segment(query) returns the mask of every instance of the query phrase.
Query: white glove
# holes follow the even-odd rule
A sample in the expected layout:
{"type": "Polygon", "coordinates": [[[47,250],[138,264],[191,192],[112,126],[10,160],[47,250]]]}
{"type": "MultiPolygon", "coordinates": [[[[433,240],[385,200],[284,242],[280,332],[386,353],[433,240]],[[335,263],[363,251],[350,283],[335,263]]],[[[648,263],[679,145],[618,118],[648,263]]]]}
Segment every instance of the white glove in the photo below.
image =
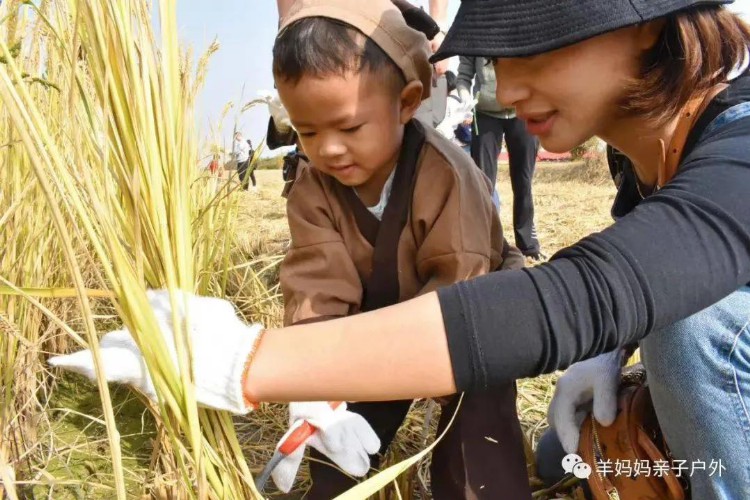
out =
{"type": "Polygon", "coordinates": [[[258,95],[266,102],[269,113],[273,119],[276,129],[283,134],[288,132],[293,128],[288,114],[276,91],[271,92],[266,90],[258,91],[258,95]]]}
{"type": "MultiPolygon", "coordinates": [[[[369,424],[361,415],[348,411],[344,402],[334,410],[328,402],[304,402],[302,403],[289,403],[290,429],[279,442],[281,443],[298,427],[306,421],[319,430],[305,443],[326,456],[346,473],[359,478],[366,475],[370,467],[369,455],[376,454],[380,448],[380,440],[369,424]]],[[[287,494],[291,490],[305,451],[305,446],[299,446],[295,451],[279,463],[272,473],[272,477],[278,489],[287,494]]]]}
{"type": "MultiPolygon", "coordinates": [[[[243,401],[242,378],[247,360],[255,346],[258,337],[263,329],[262,325],[247,325],[238,318],[232,304],[226,300],[209,297],[200,297],[185,293],[186,306],[189,310],[189,316],[196,398],[200,405],[243,415],[252,409],[243,401]]],[[[129,384],[139,390],[152,400],[157,400],[153,384],[140,351],[128,330],[109,331],[100,341],[100,353],[104,371],[107,381],[129,384]]],[[[168,290],[146,292],[176,369],[178,365],[172,327],[172,313],[168,290]]],[[[48,362],[53,366],[64,368],[81,374],[92,380],[96,378],[91,350],[86,349],[67,355],[52,357],[48,362]]]]}
{"type": "Polygon", "coordinates": [[[471,100],[467,101],[461,101],[460,105],[451,112],[450,116],[446,117],[441,127],[445,127],[452,132],[458,125],[463,123],[468,119],[472,118],[473,114],[473,110],[477,102],[476,100],[471,100]]]}
{"type": "Polygon", "coordinates": [[[593,416],[601,425],[610,426],[616,418],[618,389],[620,384],[624,350],[617,350],[591,359],[573,364],[558,381],[548,412],[548,421],[555,430],[566,453],[577,453],[581,426],[590,409],[593,399],[593,416]]]}

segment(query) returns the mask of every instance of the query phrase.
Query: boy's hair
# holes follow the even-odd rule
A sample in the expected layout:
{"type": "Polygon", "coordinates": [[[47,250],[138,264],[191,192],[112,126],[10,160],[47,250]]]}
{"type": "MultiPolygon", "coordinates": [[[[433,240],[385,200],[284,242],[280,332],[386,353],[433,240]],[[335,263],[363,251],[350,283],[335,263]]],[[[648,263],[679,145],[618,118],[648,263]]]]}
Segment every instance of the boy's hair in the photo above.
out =
{"type": "Polygon", "coordinates": [[[726,81],[730,72],[743,63],[750,40],[750,28],[735,14],[722,7],[700,7],[680,12],[665,18],[666,23],[656,45],[645,54],[641,62],[641,75],[631,86],[622,105],[629,112],[648,117],[658,124],[662,124],[673,118],[695,93],[705,91],[718,84],[726,81]]]}
{"type": "Polygon", "coordinates": [[[311,17],[298,20],[282,30],[277,37],[273,49],[273,75],[295,85],[305,76],[320,78],[328,76],[343,76],[351,72],[357,74],[365,70],[380,76],[400,92],[407,83],[400,69],[378,45],[358,30],[343,22],[333,19],[321,17],[311,17]]]}

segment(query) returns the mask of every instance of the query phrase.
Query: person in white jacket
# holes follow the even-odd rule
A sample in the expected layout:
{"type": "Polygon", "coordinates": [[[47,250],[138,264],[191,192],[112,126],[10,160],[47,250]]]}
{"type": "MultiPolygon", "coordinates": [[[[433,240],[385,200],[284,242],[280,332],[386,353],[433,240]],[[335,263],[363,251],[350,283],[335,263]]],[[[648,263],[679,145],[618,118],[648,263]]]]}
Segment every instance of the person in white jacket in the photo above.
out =
{"type": "Polygon", "coordinates": [[[445,73],[448,93],[445,117],[436,128],[442,135],[450,140],[463,149],[465,152],[470,153],[470,142],[462,142],[456,134],[456,128],[460,125],[470,125],[473,121],[473,102],[463,102],[457,93],[456,80],[456,75],[450,70],[445,73]]]}
{"type": "Polygon", "coordinates": [[[237,163],[238,176],[243,189],[247,190],[248,188],[247,184],[245,181],[246,174],[248,169],[250,158],[250,145],[245,141],[241,132],[237,131],[234,137],[232,152],[233,159],[235,159],[237,163]]]}

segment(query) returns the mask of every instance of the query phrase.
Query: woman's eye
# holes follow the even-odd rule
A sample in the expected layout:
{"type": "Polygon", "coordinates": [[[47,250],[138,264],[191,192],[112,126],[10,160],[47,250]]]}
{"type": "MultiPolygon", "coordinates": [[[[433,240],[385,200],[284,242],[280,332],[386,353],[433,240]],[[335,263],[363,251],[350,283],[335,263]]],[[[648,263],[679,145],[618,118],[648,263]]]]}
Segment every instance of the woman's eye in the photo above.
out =
{"type": "Polygon", "coordinates": [[[356,132],[358,130],[363,126],[361,124],[353,127],[342,129],[343,132],[350,133],[356,132]]]}

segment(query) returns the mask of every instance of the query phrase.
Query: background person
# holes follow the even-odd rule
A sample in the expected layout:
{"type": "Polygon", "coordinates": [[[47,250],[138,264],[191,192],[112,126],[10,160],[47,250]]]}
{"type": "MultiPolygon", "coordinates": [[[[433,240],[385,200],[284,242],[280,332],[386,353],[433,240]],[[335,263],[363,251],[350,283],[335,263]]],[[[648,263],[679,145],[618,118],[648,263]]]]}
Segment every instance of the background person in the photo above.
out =
{"type": "Polygon", "coordinates": [[[245,178],[249,163],[250,155],[250,148],[247,142],[243,138],[242,133],[238,131],[235,133],[233,145],[232,154],[237,163],[238,176],[242,189],[247,190],[248,188],[245,178]]]}
{"type": "MultiPolygon", "coordinates": [[[[246,170],[246,176],[251,180],[252,184],[253,191],[257,191],[257,183],[255,175],[255,166],[252,164],[254,159],[255,151],[252,144],[251,140],[247,139],[248,149],[248,166],[246,170]]],[[[241,181],[247,190],[247,183],[242,178],[241,181]]]]}
{"type": "Polygon", "coordinates": [[[473,115],[472,111],[474,104],[471,100],[465,104],[458,95],[456,84],[456,75],[450,70],[445,73],[448,94],[447,99],[446,114],[444,120],[436,127],[437,131],[467,152],[471,140],[470,129],[464,129],[469,131],[468,140],[461,140],[461,137],[466,138],[463,130],[459,131],[457,129],[462,126],[469,124],[473,121],[473,115]]]}
{"type": "MultiPolygon", "coordinates": [[[[527,132],[525,123],[516,117],[515,108],[498,103],[495,96],[497,87],[494,67],[486,58],[461,56],[457,80],[458,93],[464,103],[472,102],[475,94],[477,101],[472,131],[471,154],[478,167],[487,175],[493,186],[496,186],[498,162],[504,138],[507,145],[509,160],[509,170],[513,195],[513,225],[516,245],[523,254],[537,261],[541,259],[540,247],[534,222],[534,206],[532,190],[532,180],[536,164],[536,157],[539,146],[538,139],[527,132]]],[[[492,194],[499,210],[500,201],[496,189],[492,194]]]]}

